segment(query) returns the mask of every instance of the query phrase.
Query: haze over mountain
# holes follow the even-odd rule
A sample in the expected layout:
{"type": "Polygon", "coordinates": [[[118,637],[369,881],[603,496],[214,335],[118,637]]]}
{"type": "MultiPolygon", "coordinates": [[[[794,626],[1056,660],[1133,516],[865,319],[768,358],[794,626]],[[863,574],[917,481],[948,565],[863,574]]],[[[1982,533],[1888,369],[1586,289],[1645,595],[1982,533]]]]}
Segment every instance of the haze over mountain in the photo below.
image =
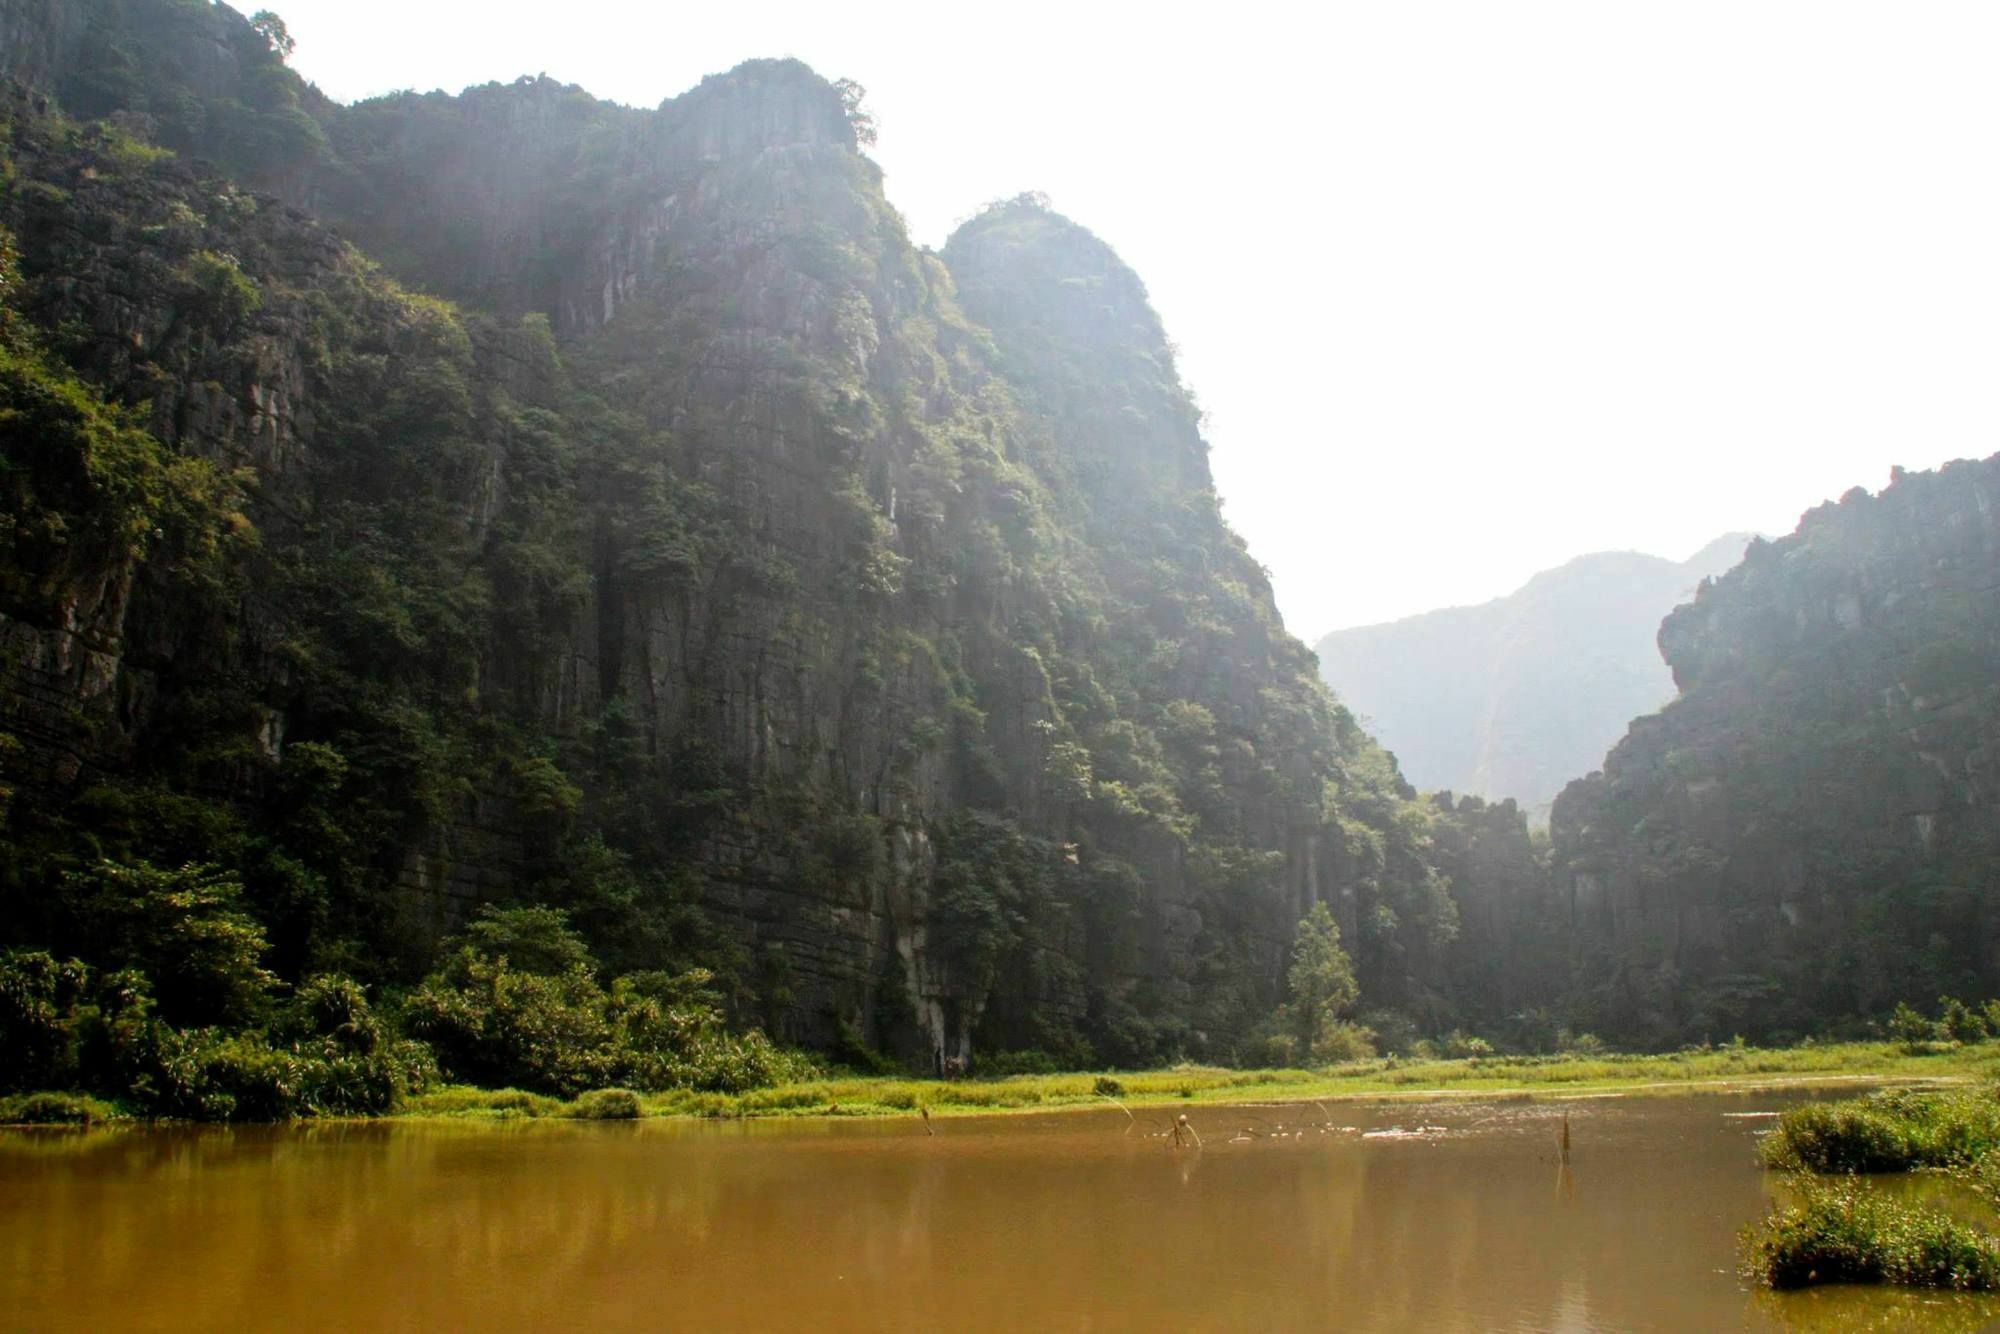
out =
{"type": "MultiPolygon", "coordinates": [[[[540,1091],[742,1090],[814,1069],[801,1048],[859,1070],[1337,1061],[1471,1033],[1535,1052],[1589,1028],[1634,1044],[1867,1023],[1896,1001],[1997,984],[1998,463],[1958,464],[1822,507],[1660,620],[1744,544],[1723,538],[1684,563],[1621,552],[1579,558],[1498,601],[1327,637],[1322,667],[1407,757],[1423,798],[1283,627],[1268,572],[1224,518],[1200,410],[1144,283],[1107,242],[1029,193],[991,205],[929,250],[890,204],[862,90],[789,59],[751,60],[643,111],[546,78],[338,104],[298,77],[282,20],[196,0],[0,0],[0,1090],[84,1084],[153,1113],[214,1119],[383,1110],[439,1077],[540,1091]],[[1577,776],[1537,842],[1516,797],[1537,803],[1577,776]]],[[[1333,565],[1328,582],[1365,590],[1395,561],[1476,543],[1429,510],[1365,562],[1333,565]]],[[[1385,493],[1360,483],[1342,505],[1382,509],[1385,493]]]]}
{"type": "Polygon", "coordinates": [[[1442,609],[1396,621],[1329,633],[1317,645],[1323,679],[1397,757],[1405,776],[1420,789],[1472,794],[1493,800],[1513,797],[1539,821],[1564,784],[1595,769],[1633,717],[1654,711],[1674,695],[1673,679],[1655,643],[1662,616],[1691,596],[1702,581],[1736,564],[1751,536],[1730,533],[1680,562],[1632,551],[1590,553],[1538,574],[1510,595],[1475,606],[1442,609]]]}
{"type": "Polygon", "coordinates": [[[102,962],[132,958],[92,936],[102,889],[205,864],[258,921],[282,977],[336,969],[378,986],[417,983],[482,907],[559,907],[605,972],[707,970],[741,1026],[928,1063],[1014,1049],[1131,1063],[1236,1050],[1279,1003],[1291,930],[1315,902],[1337,906],[1364,986],[1391,1004],[1454,915],[1393,766],[1318,684],[1308,650],[1283,630],[1266,575],[1222,518],[1196,407],[1140,279],[1096,236],[1029,196],[991,206],[932,252],[916,246],[885,196],[861,93],[791,60],[751,60],[650,111],[617,106],[544,78],[338,106],[294,75],[282,29],[197,0],[0,0],[0,212],[0,453],[14,523],[0,529],[0,779],[8,786],[0,938],[102,962]]]}

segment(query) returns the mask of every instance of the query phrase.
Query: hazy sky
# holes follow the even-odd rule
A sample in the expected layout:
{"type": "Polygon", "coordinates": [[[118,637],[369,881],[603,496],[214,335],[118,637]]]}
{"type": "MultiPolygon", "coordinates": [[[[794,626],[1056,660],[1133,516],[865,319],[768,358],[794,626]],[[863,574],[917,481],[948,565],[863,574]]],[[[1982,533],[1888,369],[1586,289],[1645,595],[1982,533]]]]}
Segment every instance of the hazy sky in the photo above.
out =
{"type": "Polygon", "coordinates": [[[984,202],[1034,188],[1113,244],[1146,281],[1204,407],[1225,511],[1272,573],[1289,628],[1303,636],[1498,595],[1577,553],[1625,547],[1681,558],[1726,529],[1790,532],[1801,510],[1859,484],[1878,490],[1893,463],[1913,468],[2000,451],[2000,7],[1989,3],[1414,3],[1404,0],[1289,6],[1132,4],[644,4],[589,0],[273,0],[299,43],[293,64],[340,99],[546,73],[618,101],[651,106],[748,57],[789,55],[867,86],[889,193],[920,242],[935,245],[984,202]]]}

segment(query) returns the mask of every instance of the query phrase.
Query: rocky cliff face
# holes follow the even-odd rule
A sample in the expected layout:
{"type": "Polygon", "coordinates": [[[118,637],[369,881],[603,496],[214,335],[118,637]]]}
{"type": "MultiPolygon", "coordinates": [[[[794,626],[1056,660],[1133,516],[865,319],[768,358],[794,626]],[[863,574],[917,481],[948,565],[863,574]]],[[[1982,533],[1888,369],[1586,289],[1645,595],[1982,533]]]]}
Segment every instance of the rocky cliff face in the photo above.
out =
{"type": "MultiPolygon", "coordinates": [[[[388,982],[413,976],[475,903],[523,899],[561,904],[619,967],[706,962],[729,979],[738,1016],[802,1041],[868,1043],[914,1060],[1035,1047],[1069,1060],[1227,1053],[1273,1005],[1291,925],[1318,898],[1337,904],[1377,1002],[1399,1003],[1456,919],[1395,769],[1313,681],[1309,654],[1282,631],[1261,572],[1220,520],[1195,415],[1139,281],[1095,237],[1026,199],[976,219],[938,256],[913,248],[857,143],[849,97],[795,62],[754,62],[645,114],[537,82],[336,109],[299,84],[229,9],[161,0],[51,4],[39,32],[93,34],[54,86],[93,126],[26,92],[8,103],[0,217],[21,247],[10,308],[68,393],[145,431],[76,436],[69,484],[16,497],[40,533],[81,533],[108,514],[157,538],[15,547],[0,628],[0,759],[10,786],[7,933],[35,938],[38,896],[78,856],[220,863],[246,881],[289,973],[336,965],[388,982]],[[166,59],[119,83],[140,34],[171,52],[226,50],[233,64],[166,59]]],[[[15,430],[10,467],[45,446],[15,430]]],[[[49,87],[41,56],[8,62],[49,87]]]]}
{"type": "Polygon", "coordinates": [[[1858,491],[1807,514],[1794,536],[1751,546],[1742,564],[1665,620],[1659,638],[1682,695],[1659,714],[1637,720],[1597,774],[1570,785],[1556,804],[1552,826],[1559,878],[1584,969],[1584,998],[1598,1022],[1621,1036],[1653,1039],[1808,1032],[1825,1016],[1877,1013],[1900,999],[1924,1000],[1943,992],[1989,995],[2000,982],[2000,925],[1993,900],[2000,701],[2000,457],[1897,478],[1878,496],[1858,491]]]}
{"type": "Polygon", "coordinates": [[[1631,718],[1655,710],[1673,696],[1675,686],[1655,644],[1660,620],[1703,582],[1735,565],[1750,538],[1735,534],[1717,540],[1682,563],[1635,552],[1596,552],[1537,575],[1514,594],[1477,606],[1439,610],[1400,621],[1334,632],[1316,645],[1323,677],[1345,703],[1362,715],[1418,787],[1476,794],[1488,800],[1514,799],[1540,823],[1563,784],[1594,769],[1631,718]]]}

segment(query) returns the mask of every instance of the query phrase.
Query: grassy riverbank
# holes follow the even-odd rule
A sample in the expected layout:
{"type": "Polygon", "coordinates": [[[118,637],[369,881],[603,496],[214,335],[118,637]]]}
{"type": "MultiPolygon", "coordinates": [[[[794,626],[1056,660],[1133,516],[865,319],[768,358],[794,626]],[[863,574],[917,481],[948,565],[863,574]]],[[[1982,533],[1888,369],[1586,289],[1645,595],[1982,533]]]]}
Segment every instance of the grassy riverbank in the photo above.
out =
{"type": "MultiPolygon", "coordinates": [[[[921,1108],[933,1116],[1055,1110],[1119,1102],[1130,1108],[1246,1102],[1442,1096],[1562,1097],[1629,1092],[1659,1093],[1721,1091],[1757,1084],[1883,1080],[2000,1078],[2000,1045],[1951,1047],[1914,1055],[1894,1043],[1853,1043],[1771,1050],[1732,1047],[1657,1055],[1528,1056],[1426,1061],[1369,1060],[1318,1071],[1181,1067],[1147,1072],[1081,1073],[948,1081],[869,1077],[835,1078],[779,1085],[736,1094],[678,1091],[637,1096],[630,1106],[641,1115],[737,1118],[785,1116],[912,1116],[921,1108]]],[[[498,1117],[576,1115],[575,1105],[522,1093],[457,1087],[411,1098],[404,1115],[498,1117]]]]}
{"type": "MultiPolygon", "coordinates": [[[[1750,1087],[1872,1081],[2000,1081],[2000,1044],[1942,1045],[1917,1054],[1896,1043],[1830,1043],[1779,1049],[1732,1046],[1654,1055],[1493,1056],[1451,1060],[1366,1060],[1319,1070],[1246,1070],[1191,1065],[1144,1072],[1075,1073],[948,1081],[871,1076],[833,1077],[730,1093],[677,1090],[642,1095],[609,1088],[567,1100],[519,1090],[450,1086],[406,1098],[394,1114],[401,1117],[487,1119],[631,1119],[637,1117],[741,1118],[821,1116],[858,1117],[941,1116],[1048,1111],[1118,1104],[1133,1108],[1275,1101],[1449,1097],[1563,1097],[1720,1092],[1750,1087]]],[[[124,1119],[118,1106],[73,1094],[28,1094],[0,1100],[0,1123],[99,1122],[124,1119]]]]}

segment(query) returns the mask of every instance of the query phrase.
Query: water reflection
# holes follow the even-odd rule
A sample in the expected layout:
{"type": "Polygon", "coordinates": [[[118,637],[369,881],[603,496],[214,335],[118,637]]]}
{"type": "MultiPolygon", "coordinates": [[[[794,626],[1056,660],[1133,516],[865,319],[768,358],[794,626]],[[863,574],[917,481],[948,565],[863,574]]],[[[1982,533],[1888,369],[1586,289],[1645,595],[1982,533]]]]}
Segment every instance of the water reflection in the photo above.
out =
{"type": "Polygon", "coordinates": [[[1178,1148],[1173,1117],[1112,1109],[1076,1116],[896,1123],[365,1125],[272,1130],[101,1131],[0,1136],[0,1307],[26,1328],[573,1326],[781,1328],[1176,1328],[1508,1329],[1885,1328],[1913,1320],[1973,1329],[2000,1310],[1988,1302],[1849,1292],[1784,1298],[1748,1293],[1735,1278],[1735,1230],[1764,1211],[1768,1183],[1753,1162],[1755,1121],[1722,1115],[1771,1102],[1705,1098],[1572,1104],[1570,1161],[1563,1161],[1556,1109],[1541,1104],[1193,1109],[1178,1148]]]}

